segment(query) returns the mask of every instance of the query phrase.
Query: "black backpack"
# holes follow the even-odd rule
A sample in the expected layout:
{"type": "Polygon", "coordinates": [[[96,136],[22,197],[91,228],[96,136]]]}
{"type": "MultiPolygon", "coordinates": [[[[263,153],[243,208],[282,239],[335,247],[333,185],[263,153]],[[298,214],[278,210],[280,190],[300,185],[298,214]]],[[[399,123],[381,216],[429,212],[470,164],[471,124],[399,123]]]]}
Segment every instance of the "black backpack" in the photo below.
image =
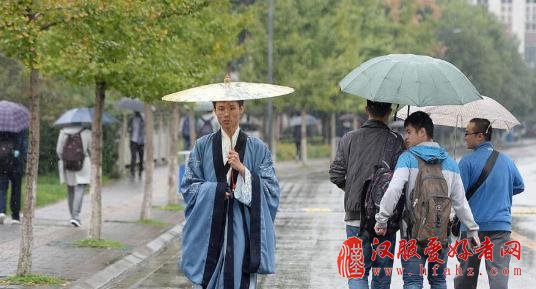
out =
{"type": "MultiPolygon", "coordinates": [[[[393,167],[395,166],[398,158],[402,149],[397,141],[399,135],[391,131],[388,132],[395,137],[388,136],[384,150],[384,156],[378,165],[376,165],[372,174],[365,182],[363,188],[362,198],[361,221],[360,227],[367,230],[373,235],[375,235],[374,227],[376,223],[375,219],[375,215],[379,212],[381,200],[387,189],[392,178],[394,171],[393,167]]],[[[388,219],[387,228],[387,234],[393,233],[399,230],[404,208],[405,193],[403,193],[396,206],[392,217],[388,219]]]]}
{"type": "Polygon", "coordinates": [[[199,137],[209,134],[213,132],[212,123],[212,121],[213,117],[211,117],[207,120],[206,120],[202,118],[200,119],[204,122],[203,123],[199,131],[199,137]]]}
{"type": "Polygon", "coordinates": [[[64,168],[71,171],[80,171],[83,167],[85,156],[81,134],[82,130],[76,133],[72,134],[67,134],[67,139],[63,148],[62,153],[62,159],[64,164],[64,168]]]}
{"type": "Polygon", "coordinates": [[[13,139],[9,138],[4,138],[6,139],[0,139],[0,174],[6,174],[13,168],[14,160],[14,150],[15,144],[13,139]]]}

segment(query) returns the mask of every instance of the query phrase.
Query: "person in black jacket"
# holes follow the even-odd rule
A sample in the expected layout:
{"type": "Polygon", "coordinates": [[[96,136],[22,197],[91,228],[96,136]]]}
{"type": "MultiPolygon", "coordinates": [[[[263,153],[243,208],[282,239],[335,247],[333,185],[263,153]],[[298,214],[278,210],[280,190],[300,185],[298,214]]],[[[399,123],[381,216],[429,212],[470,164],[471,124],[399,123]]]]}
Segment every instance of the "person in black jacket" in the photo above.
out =
{"type": "MultiPolygon", "coordinates": [[[[390,288],[391,276],[386,276],[383,268],[392,268],[394,260],[387,257],[383,258],[379,257],[372,261],[372,254],[374,233],[360,227],[363,202],[363,187],[367,179],[374,173],[376,165],[379,165],[382,160],[388,162],[390,167],[394,168],[397,158],[405,149],[403,138],[398,134],[390,130],[387,124],[391,109],[391,103],[374,102],[367,100],[366,110],[368,114],[368,119],[359,129],[348,132],[340,139],[335,160],[331,164],[329,172],[331,181],[345,192],[344,201],[347,238],[355,236],[361,239],[363,248],[365,273],[362,278],[349,279],[349,288],[368,288],[368,276],[371,267],[381,267],[380,273],[372,277],[372,288],[390,288]],[[386,149],[388,142],[390,147],[386,149]]],[[[389,251],[393,254],[395,249],[396,233],[392,233],[386,236],[378,237],[380,244],[386,241],[392,242],[389,251]]]]}
{"type": "Polygon", "coordinates": [[[6,149],[6,155],[0,159],[0,224],[4,223],[6,217],[7,195],[9,184],[11,184],[10,208],[11,210],[12,224],[20,224],[21,192],[21,186],[22,180],[25,170],[27,154],[28,136],[28,130],[24,130],[18,133],[10,132],[0,132],[0,146],[4,149],[6,149]]]}

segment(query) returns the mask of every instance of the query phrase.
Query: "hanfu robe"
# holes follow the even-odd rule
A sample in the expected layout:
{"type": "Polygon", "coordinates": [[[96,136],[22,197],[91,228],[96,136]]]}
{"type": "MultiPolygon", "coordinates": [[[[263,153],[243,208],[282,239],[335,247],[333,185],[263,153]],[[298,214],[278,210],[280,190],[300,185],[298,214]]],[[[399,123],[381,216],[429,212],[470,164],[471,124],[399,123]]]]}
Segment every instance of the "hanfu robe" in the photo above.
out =
{"type": "Polygon", "coordinates": [[[197,140],[192,150],[181,186],[181,191],[186,204],[185,213],[186,221],[183,230],[181,268],[186,277],[192,281],[194,288],[227,289],[255,289],[256,274],[269,274],[275,272],[275,232],[274,221],[279,201],[280,188],[275,173],[270,152],[264,143],[258,139],[248,136],[237,128],[235,150],[240,156],[241,161],[247,169],[246,177],[239,176],[238,172],[224,164],[224,155],[229,152],[222,152],[222,130],[202,137],[197,140]],[[235,198],[225,199],[225,193],[234,187],[235,198]],[[249,191],[239,199],[243,191],[249,191]]]}

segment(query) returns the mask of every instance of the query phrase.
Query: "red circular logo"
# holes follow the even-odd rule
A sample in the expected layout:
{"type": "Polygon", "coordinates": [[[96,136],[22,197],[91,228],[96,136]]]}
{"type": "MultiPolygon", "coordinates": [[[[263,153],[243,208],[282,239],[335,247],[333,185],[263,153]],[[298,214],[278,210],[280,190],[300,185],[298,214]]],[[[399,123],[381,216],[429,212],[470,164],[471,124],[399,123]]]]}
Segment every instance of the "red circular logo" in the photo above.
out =
{"type": "Polygon", "coordinates": [[[364,256],[363,249],[362,240],[354,236],[344,241],[339,253],[337,260],[338,267],[338,271],[341,276],[345,278],[362,278],[365,272],[364,265],[364,256]]]}

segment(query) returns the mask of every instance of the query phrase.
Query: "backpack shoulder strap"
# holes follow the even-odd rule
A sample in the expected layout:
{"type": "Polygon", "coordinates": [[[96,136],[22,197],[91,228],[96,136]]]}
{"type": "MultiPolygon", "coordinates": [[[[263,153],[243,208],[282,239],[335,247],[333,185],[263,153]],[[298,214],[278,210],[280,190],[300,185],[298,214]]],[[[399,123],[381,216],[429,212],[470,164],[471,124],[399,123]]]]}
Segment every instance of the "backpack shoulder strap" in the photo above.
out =
{"type": "Polygon", "coordinates": [[[499,155],[499,151],[493,150],[490,156],[487,160],[485,165],[477,181],[467,190],[466,195],[467,200],[469,200],[487,178],[487,177],[491,171],[499,155]]]}

